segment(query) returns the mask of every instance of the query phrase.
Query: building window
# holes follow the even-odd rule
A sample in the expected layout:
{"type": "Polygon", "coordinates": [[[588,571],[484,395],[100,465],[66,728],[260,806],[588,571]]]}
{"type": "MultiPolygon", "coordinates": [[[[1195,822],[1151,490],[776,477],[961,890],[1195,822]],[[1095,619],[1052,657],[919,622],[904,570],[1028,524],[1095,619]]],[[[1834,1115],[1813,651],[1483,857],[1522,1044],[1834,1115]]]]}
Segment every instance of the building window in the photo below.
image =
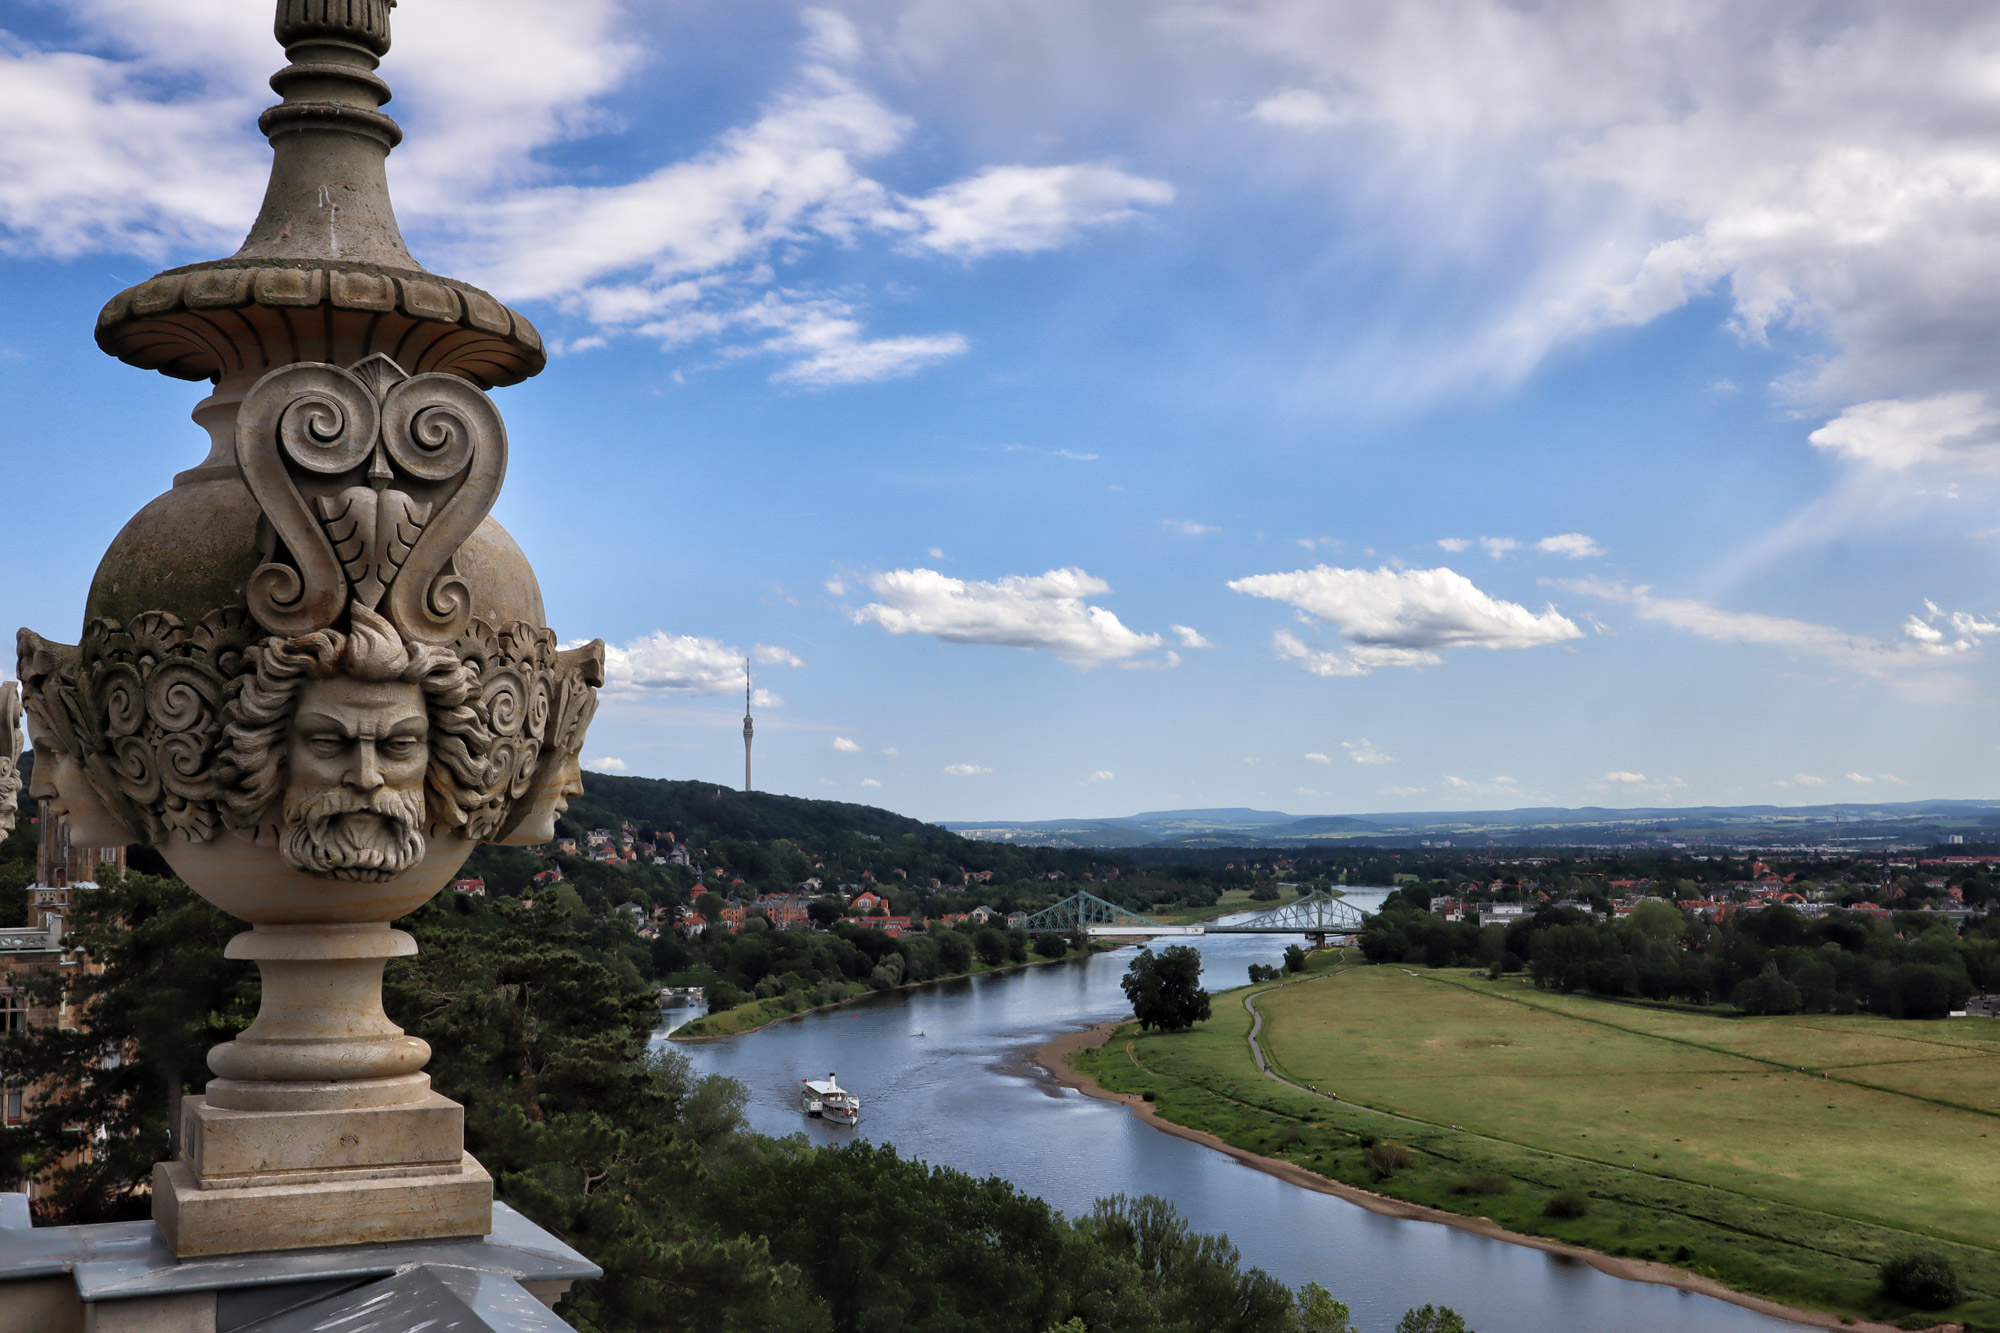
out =
{"type": "Polygon", "coordinates": [[[20,1091],[9,1090],[4,1093],[4,1123],[9,1126],[18,1126],[24,1121],[24,1104],[23,1095],[20,1091]]]}
{"type": "Polygon", "coordinates": [[[0,1033],[11,1033],[25,1031],[27,1027],[27,999],[25,995],[13,992],[0,993],[0,1033]]]}

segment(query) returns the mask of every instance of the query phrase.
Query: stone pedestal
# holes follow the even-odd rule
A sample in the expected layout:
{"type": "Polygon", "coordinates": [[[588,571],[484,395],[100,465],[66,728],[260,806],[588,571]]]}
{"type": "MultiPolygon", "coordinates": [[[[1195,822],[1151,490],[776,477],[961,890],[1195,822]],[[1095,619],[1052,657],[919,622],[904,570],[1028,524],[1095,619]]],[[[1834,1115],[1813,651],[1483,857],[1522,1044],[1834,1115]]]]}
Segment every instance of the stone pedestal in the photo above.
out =
{"type": "Polygon", "coordinates": [[[0,1332],[11,1333],[320,1333],[451,1329],[464,1333],[574,1333],[551,1309],[576,1280],[599,1276],[600,1269],[501,1203],[493,1208],[493,1232],[483,1239],[410,1241],[204,1258],[176,1256],[154,1223],[119,1223],[47,1229],[29,1227],[25,1196],[0,1194],[0,1332]]]}
{"type": "Polygon", "coordinates": [[[228,956],[257,960],[264,980],[259,1017],[237,1039],[210,1052],[208,1062],[217,1075],[204,1094],[183,1101],[176,1159],[156,1165],[153,1183],[154,1220],[176,1255],[187,1257],[382,1242],[482,1236],[492,1230],[492,1178],[463,1148],[463,1107],[435,1092],[421,1070],[430,1048],[395,1026],[382,1009],[380,985],[386,959],[416,953],[413,937],[380,925],[261,926],[231,940],[228,956]]]}

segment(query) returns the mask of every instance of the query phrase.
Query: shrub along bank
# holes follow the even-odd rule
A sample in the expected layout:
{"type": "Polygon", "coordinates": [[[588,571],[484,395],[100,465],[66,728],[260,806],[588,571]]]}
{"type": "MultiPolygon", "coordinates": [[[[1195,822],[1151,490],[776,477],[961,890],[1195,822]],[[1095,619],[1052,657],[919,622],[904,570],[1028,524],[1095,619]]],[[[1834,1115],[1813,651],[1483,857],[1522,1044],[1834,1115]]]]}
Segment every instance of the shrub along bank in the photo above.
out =
{"type": "Polygon", "coordinates": [[[1666,902],[1641,903],[1629,916],[1609,921],[1574,907],[1549,906],[1511,923],[1487,925],[1436,918],[1399,892],[1391,895],[1360,936],[1359,944],[1368,961],[1436,967],[1481,966],[1494,976],[1525,971],[1541,989],[1616,998],[1675,999],[1694,1004],[1731,1003],[1749,1013],[1770,1014],[1871,1012],[1906,1019],[1943,1018],[1976,990],[2000,989],[2000,917],[1978,918],[1961,931],[1932,913],[1872,914],[1838,910],[1810,919],[1782,904],[1735,912],[1719,923],[1689,914],[1666,902]]]}

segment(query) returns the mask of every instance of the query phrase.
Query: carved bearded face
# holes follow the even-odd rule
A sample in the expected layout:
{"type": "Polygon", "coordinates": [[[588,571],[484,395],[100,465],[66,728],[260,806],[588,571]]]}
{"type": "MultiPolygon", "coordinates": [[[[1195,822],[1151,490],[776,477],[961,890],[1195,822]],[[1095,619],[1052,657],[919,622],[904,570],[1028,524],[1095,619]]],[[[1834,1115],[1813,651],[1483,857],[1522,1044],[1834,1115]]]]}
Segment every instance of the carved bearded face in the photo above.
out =
{"type": "Polygon", "coordinates": [[[324,631],[290,640],[273,638],[247,650],[252,669],[222,713],[222,737],[216,764],[225,818],[238,830],[263,830],[275,820],[282,856],[294,868],[336,879],[377,882],[394,879],[424,860],[428,831],[462,828],[497,796],[485,780],[491,733],[470,705],[477,693],[477,670],[450,652],[404,641],[384,619],[356,606],[348,633],[324,631]]]}
{"type": "Polygon", "coordinates": [[[287,860],[300,868],[340,878],[387,879],[413,866],[424,855],[425,781],[429,761],[428,712],[422,689],[414,682],[335,677],[307,682],[299,693],[287,740],[285,760],[288,774],[280,835],[287,860]]]}

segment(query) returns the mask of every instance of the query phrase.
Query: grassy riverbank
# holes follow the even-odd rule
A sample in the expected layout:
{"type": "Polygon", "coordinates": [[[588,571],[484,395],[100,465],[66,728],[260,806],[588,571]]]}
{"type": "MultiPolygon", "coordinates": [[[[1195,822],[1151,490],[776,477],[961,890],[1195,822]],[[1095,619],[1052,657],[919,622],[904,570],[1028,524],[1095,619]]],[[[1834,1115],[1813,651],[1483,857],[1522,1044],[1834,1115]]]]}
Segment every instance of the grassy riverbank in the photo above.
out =
{"type": "MultiPolygon", "coordinates": [[[[750,1001],[720,1013],[706,1015],[675,1030],[669,1040],[703,1040],[742,1034],[806,1013],[829,1011],[878,992],[864,983],[850,983],[850,995],[845,999],[818,1006],[807,1005],[783,995],[750,1001]]],[[[1086,957],[1115,945],[1089,945],[1082,951],[1055,958],[1033,957],[1022,963],[1009,962],[990,966],[975,957],[968,971],[892,988],[899,990],[919,989],[943,982],[992,973],[1004,973],[1086,957]]]]}
{"type": "Polygon", "coordinates": [[[1251,1023],[1239,990],[1216,996],[1215,1018],[1192,1033],[1142,1036],[1124,1028],[1102,1049],[1077,1054],[1075,1067],[1113,1091],[1150,1095],[1161,1117],[1346,1184],[1606,1254],[1668,1263],[1792,1306],[1927,1326],[1942,1317],[2000,1329],[2000,1242],[1989,1219],[2000,1177],[2000,1025],[1899,1023],[1868,1018],[1751,1019],[1627,1006],[1537,992],[1515,981],[1383,967],[1345,970],[1251,991],[1266,1019],[1261,1040],[1275,1072],[1340,1100],[1288,1088],[1259,1074],[1244,1039],[1251,1023]],[[1875,1269],[1888,1256],[1918,1246],[1949,1253],[1973,1295],[1945,1316],[1918,1316],[1879,1298],[1875,1269]],[[1583,1207],[1573,1218],[1549,1215],[1558,1196],[1583,1207]]]}

